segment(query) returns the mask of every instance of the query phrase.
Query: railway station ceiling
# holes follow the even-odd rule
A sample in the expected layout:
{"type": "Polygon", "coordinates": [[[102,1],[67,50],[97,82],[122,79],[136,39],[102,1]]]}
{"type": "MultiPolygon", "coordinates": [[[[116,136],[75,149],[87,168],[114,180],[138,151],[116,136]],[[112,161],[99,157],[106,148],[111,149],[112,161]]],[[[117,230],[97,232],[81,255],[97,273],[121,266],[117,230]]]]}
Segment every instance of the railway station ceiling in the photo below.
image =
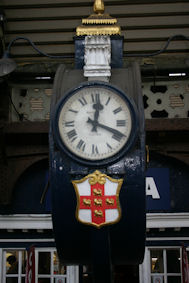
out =
{"type": "MultiPolygon", "coordinates": [[[[81,19],[89,16],[93,11],[93,0],[32,0],[28,1],[22,0],[1,0],[1,30],[0,35],[3,48],[16,37],[26,37],[33,41],[36,46],[44,52],[53,55],[66,55],[62,61],[73,62],[74,54],[74,39],[76,27],[81,24],[81,19]]],[[[119,1],[115,0],[109,1],[104,0],[105,12],[118,19],[118,23],[121,27],[122,34],[124,37],[124,59],[128,56],[130,61],[138,54],[152,53],[163,48],[170,37],[176,35],[189,36],[189,4],[188,0],[184,0],[180,1],[176,0],[135,0],[129,1],[121,0],[119,1]]],[[[167,49],[159,56],[161,63],[166,61],[171,65],[173,59],[178,59],[177,64],[185,64],[187,60],[188,56],[189,41],[185,40],[181,37],[176,37],[170,43],[167,49]]],[[[39,54],[33,49],[28,41],[23,39],[15,41],[11,48],[11,56],[18,62],[34,62],[49,61],[49,59],[39,54]]],[[[145,60],[141,56],[140,60],[145,60]]]]}

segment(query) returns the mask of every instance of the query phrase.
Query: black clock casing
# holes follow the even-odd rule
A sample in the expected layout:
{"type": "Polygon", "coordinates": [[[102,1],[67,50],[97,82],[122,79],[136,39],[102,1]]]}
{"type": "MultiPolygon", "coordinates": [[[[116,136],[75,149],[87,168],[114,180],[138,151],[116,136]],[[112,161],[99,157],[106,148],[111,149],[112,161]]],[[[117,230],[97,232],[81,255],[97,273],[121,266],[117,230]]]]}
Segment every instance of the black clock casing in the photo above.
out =
{"type": "MultiPolygon", "coordinates": [[[[79,84],[79,85],[65,93],[56,106],[54,110],[52,129],[57,147],[68,156],[72,160],[86,166],[103,166],[112,164],[121,159],[130,149],[134,143],[138,134],[138,112],[133,99],[128,97],[124,92],[117,87],[108,83],[93,81],[79,84]],[[88,113],[82,118],[82,122],[78,122],[77,133],[88,126],[92,129],[92,125],[87,125],[87,118],[93,117],[95,110],[91,107],[94,105],[95,95],[96,93],[100,93],[101,104],[102,103],[102,99],[109,104],[108,105],[104,104],[103,108],[107,108],[111,103],[112,110],[116,110],[116,104],[115,107],[113,101],[109,102],[111,95],[115,95],[115,99],[120,102],[117,106],[121,105],[122,109],[124,102],[127,109],[123,109],[118,113],[112,113],[112,120],[116,122],[117,121],[119,127],[116,128],[116,123],[113,127],[113,130],[117,131],[121,129],[125,130],[122,123],[125,121],[125,128],[127,127],[128,121],[120,120],[119,116],[124,118],[124,110],[129,112],[128,113],[131,125],[130,126],[130,130],[120,150],[117,150],[115,154],[111,143],[113,140],[114,144],[114,147],[118,147],[120,137],[118,135],[118,140],[112,139],[113,134],[105,129],[97,128],[96,132],[93,132],[90,138],[90,128],[81,140],[77,135],[74,124],[76,125],[78,113],[73,112],[78,112],[79,104],[81,107],[81,112],[88,112],[84,109],[89,109],[88,113]],[[105,139],[103,142],[105,144],[105,150],[110,151],[111,156],[102,157],[106,154],[92,154],[92,146],[94,142],[95,134],[96,136],[97,144],[96,148],[99,147],[99,131],[103,131],[104,136],[100,137],[102,139],[107,135],[110,141],[108,144],[105,139]],[[62,120],[60,124],[60,118],[61,112],[66,112],[66,108],[71,121],[62,120]],[[70,105],[69,101],[71,100],[77,110],[77,111],[64,106],[66,103],[70,105]],[[66,139],[67,137],[68,144],[65,143],[61,136],[61,131],[61,130],[66,139]],[[83,141],[88,139],[91,144],[89,145],[83,141]],[[75,145],[74,152],[71,147],[71,146],[75,145]],[[60,130],[59,124],[64,128],[60,130]],[[89,153],[84,154],[88,148],[89,153]],[[84,156],[79,156],[81,152],[84,156]],[[107,98],[102,96],[106,94],[107,98]],[[80,149],[78,147],[80,141],[80,149]],[[108,146],[112,148],[113,149],[109,149],[108,146]],[[68,137],[70,132],[70,137],[68,137]],[[85,98],[83,95],[84,92],[85,98]],[[82,103],[81,97],[83,101],[82,103]],[[82,140],[83,144],[81,144],[82,140]]],[[[111,124],[110,117],[105,116],[100,119],[106,118],[109,123],[109,127],[111,124]]],[[[100,112],[104,112],[104,109],[100,112]]],[[[103,114],[99,113],[99,116],[103,114]]],[[[124,137],[120,140],[124,139],[124,137]]]]}

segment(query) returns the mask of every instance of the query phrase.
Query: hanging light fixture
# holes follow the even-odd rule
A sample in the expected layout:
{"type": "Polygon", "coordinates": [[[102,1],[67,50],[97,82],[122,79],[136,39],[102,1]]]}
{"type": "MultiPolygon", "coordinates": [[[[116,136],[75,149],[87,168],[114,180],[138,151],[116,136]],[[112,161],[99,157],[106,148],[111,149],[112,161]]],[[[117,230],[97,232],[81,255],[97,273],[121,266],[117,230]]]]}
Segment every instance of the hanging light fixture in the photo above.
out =
{"type": "Polygon", "coordinates": [[[17,37],[13,39],[9,44],[3,55],[2,59],[0,59],[0,77],[6,76],[7,75],[15,70],[17,66],[16,62],[11,58],[10,57],[10,50],[15,41],[20,40],[24,40],[28,41],[35,51],[44,56],[51,58],[72,58],[72,56],[70,55],[57,56],[55,55],[50,55],[44,52],[37,48],[37,47],[29,38],[25,37],[17,37]]]}
{"type": "Polygon", "coordinates": [[[12,72],[16,69],[17,65],[15,61],[13,59],[9,58],[9,52],[5,52],[2,58],[1,60],[0,58],[0,77],[7,75],[12,72]]]}

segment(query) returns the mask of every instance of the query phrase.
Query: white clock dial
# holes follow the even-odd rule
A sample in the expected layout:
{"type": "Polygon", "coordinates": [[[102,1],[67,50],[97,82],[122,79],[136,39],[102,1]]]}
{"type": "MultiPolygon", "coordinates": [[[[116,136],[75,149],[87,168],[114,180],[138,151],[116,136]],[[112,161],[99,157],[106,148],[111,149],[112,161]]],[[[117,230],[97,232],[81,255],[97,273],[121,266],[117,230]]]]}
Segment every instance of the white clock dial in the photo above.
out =
{"type": "Polygon", "coordinates": [[[102,87],[95,86],[93,87],[88,87],[82,88],[67,98],[61,108],[59,114],[58,125],[59,133],[64,145],[74,154],[81,158],[93,161],[101,160],[112,157],[122,149],[130,137],[132,125],[131,113],[128,105],[125,99],[113,90],[102,87]]]}

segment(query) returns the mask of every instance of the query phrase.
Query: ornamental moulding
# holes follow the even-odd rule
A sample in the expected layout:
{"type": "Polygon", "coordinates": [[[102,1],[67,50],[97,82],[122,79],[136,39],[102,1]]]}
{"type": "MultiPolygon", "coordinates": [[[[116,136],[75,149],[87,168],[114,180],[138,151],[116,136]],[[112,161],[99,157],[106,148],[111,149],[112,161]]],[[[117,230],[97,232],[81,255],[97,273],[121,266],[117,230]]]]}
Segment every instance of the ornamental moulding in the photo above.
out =
{"type": "Polygon", "coordinates": [[[111,41],[109,36],[86,36],[85,39],[85,54],[84,59],[85,63],[84,70],[84,76],[87,77],[110,77],[111,75],[111,69],[110,65],[111,59],[111,41]]]}

